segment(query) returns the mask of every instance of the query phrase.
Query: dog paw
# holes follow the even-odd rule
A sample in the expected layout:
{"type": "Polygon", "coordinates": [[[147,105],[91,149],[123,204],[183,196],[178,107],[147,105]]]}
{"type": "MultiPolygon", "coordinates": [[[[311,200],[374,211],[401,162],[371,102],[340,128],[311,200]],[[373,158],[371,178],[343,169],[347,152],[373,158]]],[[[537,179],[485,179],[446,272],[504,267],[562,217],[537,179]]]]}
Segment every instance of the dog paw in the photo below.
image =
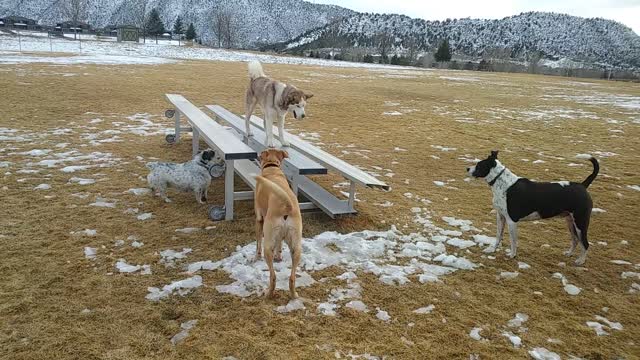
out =
{"type": "Polygon", "coordinates": [[[563,254],[568,257],[572,256],[573,252],[574,251],[568,250],[563,253],[563,254]]]}
{"type": "Polygon", "coordinates": [[[283,147],[290,147],[290,143],[287,141],[283,141],[281,142],[283,147]]]}
{"type": "Polygon", "coordinates": [[[576,266],[580,266],[584,265],[584,264],[586,261],[586,259],[580,259],[580,258],[576,260],[575,263],[576,266]]]}
{"type": "Polygon", "coordinates": [[[279,255],[275,255],[274,258],[274,262],[282,262],[282,256],[280,253],[279,255]]]}
{"type": "Polygon", "coordinates": [[[511,253],[507,254],[508,258],[513,259],[515,258],[517,254],[514,252],[509,252],[511,253]]]}
{"type": "Polygon", "coordinates": [[[496,248],[492,246],[486,248],[482,251],[485,253],[494,253],[496,250],[496,248]]]}

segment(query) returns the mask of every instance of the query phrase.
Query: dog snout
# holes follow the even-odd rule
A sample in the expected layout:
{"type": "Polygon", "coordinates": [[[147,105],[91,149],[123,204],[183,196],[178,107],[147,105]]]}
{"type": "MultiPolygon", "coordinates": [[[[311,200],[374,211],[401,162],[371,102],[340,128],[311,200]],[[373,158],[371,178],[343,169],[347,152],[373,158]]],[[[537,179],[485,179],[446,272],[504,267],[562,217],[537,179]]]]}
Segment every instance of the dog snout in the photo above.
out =
{"type": "Polygon", "coordinates": [[[300,118],[303,119],[305,118],[305,114],[304,113],[300,115],[300,118]]]}
{"type": "Polygon", "coordinates": [[[470,167],[467,167],[466,170],[468,173],[470,171],[470,167]]]}

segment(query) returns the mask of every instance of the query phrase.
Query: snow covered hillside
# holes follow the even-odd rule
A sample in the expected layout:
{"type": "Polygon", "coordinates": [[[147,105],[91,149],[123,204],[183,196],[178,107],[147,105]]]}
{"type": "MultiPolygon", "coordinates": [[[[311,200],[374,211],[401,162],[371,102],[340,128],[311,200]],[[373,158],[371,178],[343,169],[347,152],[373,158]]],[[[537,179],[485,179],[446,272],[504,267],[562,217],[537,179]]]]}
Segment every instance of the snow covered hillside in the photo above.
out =
{"type": "Polygon", "coordinates": [[[298,50],[332,47],[343,48],[354,47],[379,47],[383,41],[389,42],[390,52],[400,52],[413,48],[422,51],[433,51],[444,38],[448,39],[453,53],[475,57],[508,58],[526,60],[536,52],[540,52],[545,58],[554,60],[566,58],[581,62],[605,64],[622,67],[640,67],[640,37],[629,28],[617,22],[600,18],[585,18],[553,13],[531,12],[498,20],[462,19],[439,21],[427,21],[400,15],[376,14],[356,14],[341,21],[308,32],[292,40],[275,46],[276,49],[294,52],[298,50]]]}
{"type": "MultiPolygon", "coordinates": [[[[238,38],[238,46],[245,47],[257,43],[271,43],[288,40],[308,30],[322,26],[340,17],[352,15],[353,11],[338,6],[314,4],[300,0],[228,0],[223,2],[214,0],[88,0],[87,19],[91,25],[98,28],[109,25],[130,24],[139,24],[140,14],[146,2],[146,13],[157,7],[166,29],[171,29],[176,18],[180,15],[185,24],[194,23],[197,32],[204,42],[212,41],[214,37],[212,26],[215,11],[221,10],[227,11],[233,16],[238,38]]],[[[0,0],[0,17],[11,15],[19,15],[39,20],[42,24],[54,24],[66,19],[61,8],[59,0],[0,0]]]]}

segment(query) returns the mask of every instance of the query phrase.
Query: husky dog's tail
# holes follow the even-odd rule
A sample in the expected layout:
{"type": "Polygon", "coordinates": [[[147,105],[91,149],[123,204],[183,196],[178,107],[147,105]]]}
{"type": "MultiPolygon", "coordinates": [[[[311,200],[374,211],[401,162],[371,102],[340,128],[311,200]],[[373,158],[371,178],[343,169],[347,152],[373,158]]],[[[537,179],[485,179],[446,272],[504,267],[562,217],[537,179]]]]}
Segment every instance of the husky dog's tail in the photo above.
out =
{"type": "Polygon", "coordinates": [[[263,69],[261,65],[258,61],[250,61],[248,65],[249,76],[251,80],[257,79],[257,78],[261,77],[265,77],[265,75],[263,69]]]}
{"type": "Polygon", "coordinates": [[[277,185],[271,181],[261,176],[256,176],[256,182],[270,189],[272,194],[280,201],[283,206],[283,210],[284,214],[290,214],[293,208],[293,204],[284,190],[277,185]]]}
{"type": "Polygon", "coordinates": [[[587,189],[590,185],[595,179],[599,172],[599,164],[597,160],[593,157],[592,157],[588,160],[592,163],[593,167],[593,171],[582,183],[587,189]]]}

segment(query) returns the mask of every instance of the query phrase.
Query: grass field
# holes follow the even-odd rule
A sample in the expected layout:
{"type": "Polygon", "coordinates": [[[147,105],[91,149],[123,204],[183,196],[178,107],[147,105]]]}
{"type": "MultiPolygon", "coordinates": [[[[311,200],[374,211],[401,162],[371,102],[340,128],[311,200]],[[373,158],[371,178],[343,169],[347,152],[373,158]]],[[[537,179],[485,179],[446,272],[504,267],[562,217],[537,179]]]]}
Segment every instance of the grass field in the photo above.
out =
{"type": "MultiPolygon", "coordinates": [[[[173,64],[128,66],[23,64],[0,65],[0,156],[2,213],[0,220],[0,359],[217,359],[230,356],[240,359],[396,358],[401,359],[463,358],[498,359],[527,358],[533,348],[544,347],[568,359],[572,356],[589,359],[640,358],[640,289],[631,286],[640,282],[640,87],[636,84],[525,75],[398,69],[348,69],[265,64],[267,74],[314,93],[303,122],[288,119],[287,127],[349,162],[380,175],[393,189],[389,192],[366,190],[358,192],[358,215],[333,221],[318,213],[304,216],[304,235],[310,238],[327,231],[388,230],[393,224],[402,232],[434,236],[415,220],[424,215],[444,230],[462,230],[445,222],[442,217],[471,220],[476,229],[461,231],[463,240],[474,234],[496,236],[489,188],[482,180],[466,181],[464,168],[493,149],[501,150],[500,159],[516,174],[543,181],[566,180],[581,181],[592,171],[588,162],[575,155],[589,153],[601,160],[601,172],[590,189],[596,209],[590,227],[591,248],[584,268],[562,255],[570,240],[563,219],[521,224],[518,259],[505,257],[508,238],[494,258],[485,256],[478,245],[463,250],[447,245],[448,251],[479,265],[474,271],[458,271],[424,284],[413,274],[405,285],[385,285],[376,274],[356,270],[359,298],[370,312],[354,311],[339,300],[336,317],[323,315],[316,308],[346,283],[336,277],[348,270],[338,265],[309,273],[317,283],[298,289],[307,309],[281,314],[274,310],[290,301],[284,290],[272,301],[256,295],[243,298],[219,292],[215,286],[232,283],[226,271],[200,271],[204,285],[183,296],[175,294],[158,302],[147,301],[148,287],[159,287],[187,277],[183,266],[196,261],[225,259],[241,247],[255,242],[252,202],[237,203],[237,221],[213,223],[207,220],[206,209],[187,194],[172,193],[170,205],[154,197],[129,193],[128,189],[145,187],[146,162],[155,159],[184,162],[190,158],[190,141],[167,146],[163,136],[172,121],[164,118],[164,93],[180,93],[199,106],[216,102],[240,114],[247,80],[246,64],[185,61],[173,64]],[[132,264],[150,264],[152,275],[118,273],[115,264],[121,258],[132,264]],[[162,250],[194,249],[172,268],[159,262],[162,250]],[[621,324],[623,329],[603,328],[610,335],[600,336],[585,323],[598,321],[596,315],[621,324]],[[170,340],[188,320],[198,320],[185,339],[174,347],[170,340]],[[565,292],[556,271],[582,290],[576,297],[565,292]],[[520,327],[507,324],[518,312],[529,316],[520,327]],[[523,344],[516,348],[503,333],[519,336],[523,344]],[[84,247],[97,248],[95,259],[85,258],[84,247]],[[417,315],[413,310],[433,304],[431,313],[417,315]],[[376,307],[389,313],[388,322],[376,317],[376,307]],[[468,334],[478,327],[483,340],[475,340],[468,334]],[[519,272],[516,278],[501,277],[501,272],[519,272]],[[142,213],[153,213],[151,220],[137,220],[142,213]],[[175,229],[201,228],[185,235],[175,229]],[[518,261],[531,266],[520,270],[518,261]],[[80,179],[96,181],[85,186],[80,179]],[[144,246],[130,246],[135,239],[144,246]]],[[[222,204],[222,182],[213,180],[209,203],[222,204]]],[[[317,180],[329,190],[344,180],[332,174],[317,180]]],[[[397,264],[407,264],[410,259],[398,257],[397,264]]]]}

